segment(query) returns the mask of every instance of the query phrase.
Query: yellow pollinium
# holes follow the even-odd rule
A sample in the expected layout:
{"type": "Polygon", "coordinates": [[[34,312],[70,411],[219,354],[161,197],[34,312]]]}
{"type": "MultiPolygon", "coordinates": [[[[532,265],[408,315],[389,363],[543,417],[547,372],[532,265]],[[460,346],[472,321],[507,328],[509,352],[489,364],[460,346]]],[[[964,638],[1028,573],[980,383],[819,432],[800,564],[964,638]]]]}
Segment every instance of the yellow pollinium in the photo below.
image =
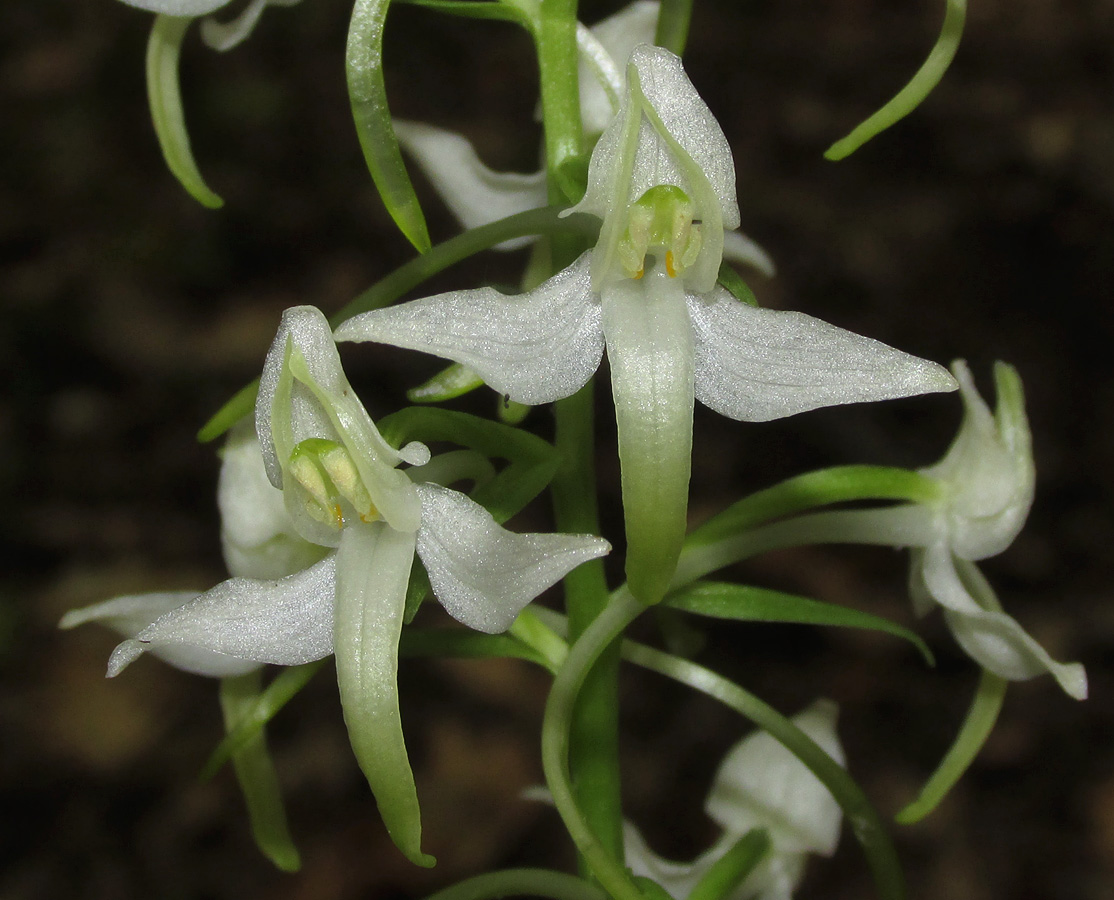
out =
{"type": "Polygon", "coordinates": [[[347,514],[353,514],[365,523],[379,519],[379,514],[371,499],[348,450],[337,442],[320,438],[306,439],[298,444],[291,454],[288,472],[305,491],[305,505],[307,513],[315,520],[339,529],[343,527],[347,514]]]}
{"type": "Polygon", "coordinates": [[[691,200],[681,188],[673,185],[659,185],[648,190],[629,207],[627,228],[618,245],[619,258],[627,277],[641,279],[645,271],[645,259],[648,254],[663,258],[668,277],[675,278],[696,262],[702,246],[700,222],[693,219],[694,211],[691,200]]]}

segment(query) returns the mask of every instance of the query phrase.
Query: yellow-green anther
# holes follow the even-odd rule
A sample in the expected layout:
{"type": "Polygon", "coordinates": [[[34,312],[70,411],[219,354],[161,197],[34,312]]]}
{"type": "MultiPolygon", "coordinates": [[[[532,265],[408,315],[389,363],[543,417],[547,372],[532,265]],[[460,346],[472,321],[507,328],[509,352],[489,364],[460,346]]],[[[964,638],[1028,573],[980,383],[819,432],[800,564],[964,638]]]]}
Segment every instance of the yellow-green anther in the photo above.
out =
{"type": "Polygon", "coordinates": [[[664,251],[664,263],[669,277],[675,277],[694,263],[699,255],[702,244],[699,224],[693,221],[694,207],[688,195],[676,185],[658,185],[646,191],[629,209],[626,231],[618,246],[620,261],[627,275],[632,278],[641,278],[644,271],[646,253],[652,250],[664,251]]]}
{"type": "Polygon", "coordinates": [[[334,444],[321,452],[320,461],[339,494],[350,503],[362,521],[369,523],[378,519],[379,515],[361,478],[352,457],[346,448],[339,444],[334,444]]]}
{"type": "Polygon", "coordinates": [[[340,529],[343,524],[343,516],[333,480],[322,461],[322,456],[333,448],[342,449],[336,442],[316,438],[302,441],[292,451],[288,468],[288,472],[307,493],[306,511],[316,520],[340,529]]]}

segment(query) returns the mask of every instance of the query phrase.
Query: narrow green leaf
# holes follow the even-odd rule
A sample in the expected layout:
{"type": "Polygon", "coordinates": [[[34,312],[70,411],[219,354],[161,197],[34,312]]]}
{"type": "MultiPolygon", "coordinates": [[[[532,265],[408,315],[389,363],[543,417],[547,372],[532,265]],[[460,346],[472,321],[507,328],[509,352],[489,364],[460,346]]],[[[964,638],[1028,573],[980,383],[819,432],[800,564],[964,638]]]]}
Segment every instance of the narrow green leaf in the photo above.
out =
{"type": "Polygon", "coordinates": [[[407,391],[407,398],[414,403],[439,403],[461,396],[484,385],[483,379],[470,369],[459,363],[453,363],[422,384],[407,391]]]}
{"type": "Polygon", "coordinates": [[[842,466],[815,471],[794,477],[744,498],[726,509],[690,533],[685,546],[697,546],[720,540],[769,521],[815,507],[842,502],[872,500],[894,500],[915,503],[931,502],[937,498],[940,488],[935,481],[914,471],[898,468],[874,466],[842,466]]]}
{"type": "Polygon", "coordinates": [[[498,0],[395,0],[398,2],[430,9],[450,15],[474,19],[508,21],[521,25],[529,30],[530,22],[522,10],[498,0]]]}
{"type": "Polygon", "coordinates": [[[431,243],[423,213],[402,159],[400,147],[394,131],[387,101],[383,70],[382,48],[384,23],[391,0],[356,0],[352,14],[346,52],[346,68],[350,102],[357,132],[371,176],[388,212],[402,232],[421,254],[430,251],[431,243]]]}
{"type": "Polygon", "coordinates": [[[753,307],[759,307],[759,303],[756,297],[744,280],[727,262],[721,262],[717,282],[726,289],[737,299],[753,307]]]}
{"type": "Polygon", "coordinates": [[[402,657],[429,657],[475,659],[498,658],[519,658],[549,669],[549,663],[540,653],[508,634],[489,635],[469,630],[438,628],[405,628],[402,633],[399,650],[402,657]]]}
{"type": "Polygon", "coordinates": [[[432,590],[427,571],[419,558],[415,557],[408,582],[403,617],[403,625],[408,625],[414,619],[422,604],[430,594],[432,590]]]}
{"type": "Polygon", "coordinates": [[[147,47],[146,66],[147,89],[152,122],[166,162],[171,172],[194,198],[208,208],[220,208],[224,201],[206,185],[193,157],[183,112],[179,83],[179,61],[182,42],[193,18],[156,15],[147,47]]]}
{"type": "Polygon", "coordinates": [[[824,154],[826,159],[836,161],[845,158],[865,143],[913,111],[939,83],[956,54],[964,28],[966,13],[966,0],[946,0],[945,16],[940,34],[928,57],[904,88],[885,105],[843,138],[832,144],[824,154]]]}
{"type": "MultiPolygon", "coordinates": [[[[291,838],[277,776],[267,748],[261,725],[248,740],[232,754],[233,766],[247,806],[254,838],[261,851],[281,870],[291,872],[300,869],[300,856],[291,838]]],[[[226,729],[230,734],[253,716],[260,697],[261,676],[258,670],[243,676],[221,679],[220,701],[226,729]]]]}
{"type": "Polygon", "coordinates": [[[804,597],[756,587],[719,582],[700,581],[687,586],[667,596],[665,602],[669,607],[691,613],[721,619],[846,627],[878,631],[907,640],[915,646],[929,665],[934,665],[933,655],[925,642],[912,631],[887,619],[860,611],[804,597]]]}
{"type": "Polygon", "coordinates": [[[585,879],[552,870],[523,868],[504,870],[486,873],[466,879],[429,896],[426,900],[493,900],[505,897],[539,897],[554,900],[610,900],[609,896],[593,883],[585,879]]]}
{"type": "Polygon", "coordinates": [[[258,693],[250,707],[241,708],[238,713],[236,726],[228,729],[228,734],[216,748],[200,774],[202,780],[210,779],[237,752],[261,734],[264,727],[312,678],[325,663],[325,659],[303,665],[283,669],[267,687],[258,693]]]}
{"type": "Polygon", "coordinates": [[[765,829],[756,828],[749,831],[732,846],[723,857],[716,861],[689,893],[687,900],[724,900],[735,892],[769,852],[771,845],[769,834],[765,829]]]}
{"type": "Polygon", "coordinates": [[[984,669],[979,684],[966,717],[954,742],[915,800],[902,809],[894,818],[899,824],[908,825],[916,823],[932,812],[970,766],[987,739],[997,719],[1003,703],[1008,681],[984,669]]]}
{"type": "Polygon", "coordinates": [[[687,41],[693,8],[693,0],[662,0],[654,42],[655,44],[668,50],[679,56],[683,55],[687,41]]]}
{"type": "Polygon", "coordinates": [[[670,894],[660,885],[649,877],[635,875],[633,879],[634,884],[639,888],[645,900],[674,900],[670,894]]]}
{"type": "Polygon", "coordinates": [[[487,457],[507,460],[511,463],[491,480],[474,491],[471,497],[490,511],[497,521],[504,522],[519,511],[547,486],[556,472],[558,461],[555,449],[542,439],[530,433],[513,427],[460,412],[428,407],[408,407],[384,418],[379,422],[380,432],[388,442],[398,446],[413,440],[425,442],[448,441],[477,451],[487,457]]]}

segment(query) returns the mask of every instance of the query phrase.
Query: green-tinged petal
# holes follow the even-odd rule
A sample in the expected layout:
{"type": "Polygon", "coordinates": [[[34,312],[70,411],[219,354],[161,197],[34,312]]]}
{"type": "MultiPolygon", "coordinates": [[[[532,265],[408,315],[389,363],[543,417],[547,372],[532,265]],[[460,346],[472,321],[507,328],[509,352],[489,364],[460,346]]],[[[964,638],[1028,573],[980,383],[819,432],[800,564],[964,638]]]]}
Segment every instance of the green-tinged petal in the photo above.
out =
{"type": "MultiPolygon", "coordinates": [[[[545,171],[528,174],[495,172],[483,164],[471,144],[461,135],[423,123],[394,120],[394,129],[401,146],[417,161],[423,172],[454,215],[467,230],[534,208],[545,207],[547,200],[545,171]]],[[[498,244],[495,249],[509,250],[528,245],[534,239],[525,237],[498,244]]]]}
{"type": "Polygon", "coordinates": [[[388,211],[401,231],[421,253],[427,252],[431,245],[424,216],[403,162],[388,107],[383,72],[382,47],[384,26],[390,0],[355,0],[347,42],[346,66],[349,95],[357,132],[370,173],[388,211]]]}
{"type": "Polygon", "coordinates": [[[936,770],[926,783],[917,798],[895,816],[895,822],[907,825],[916,823],[932,812],[969,767],[986,741],[996,721],[1003,703],[1008,681],[983,669],[978,688],[958,735],[936,770]]]}
{"type": "Polygon", "coordinates": [[[756,587],[717,582],[697,582],[669,595],[665,602],[670,607],[709,617],[749,621],[823,625],[874,630],[905,639],[916,646],[928,664],[933,665],[933,655],[922,639],[912,631],[881,617],[804,597],[756,587]]]}
{"type": "Polygon", "coordinates": [[[609,285],[603,293],[603,327],[608,350],[616,415],[627,545],[626,571],[632,594],[645,604],[657,603],[663,596],[676,567],[687,524],[688,487],[691,461],[693,394],[693,355],[692,332],[680,282],[655,266],[640,281],[626,280],[609,285]]]}
{"type": "MultiPolygon", "coordinates": [[[[261,728],[251,739],[233,754],[233,765],[248,809],[253,835],[260,850],[280,869],[290,872],[300,869],[300,857],[290,835],[277,776],[268,751],[264,734],[261,728]]],[[[260,677],[258,671],[247,675],[221,680],[220,699],[226,730],[232,733],[256,705],[260,692],[260,677]]]]}
{"type": "Polygon", "coordinates": [[[573,264],[525,295],[506,296],[490,288],[454,291],[355,316],[335,330],[338,341],[376,341],[438,355],[468,366],[496,391],[516,401],[530,405],[550,402],[570,395],[585,384],[598,367],[603,350],[599,302],[592,296],[589,284],[590,254],[585,253],[573,264]]]}
{"type": "Polygon", "coordinates": [[[382,522],[368,525],[357,523],[345,528],[337,556],[337,590],[335,634],[337,676],[344,716],[354,753],[376,799],[381,816],[393,841],[412,862],[424,866],[433,865],[434,859],[421,851],[421,825],[417,794],[402,731],[397,689],[398,653],[406,591],[415,548],[415,534],[395,530],[382,522]]]}
{"type": "Polygon", "coordinates": [[[148,96],[152,121],[166,162],[171,172],[197,201],[208,208],[220,208],[224,201],[206,185],[193,157],[184,118],[179,83],[179,61],[181,45],[192,19],[188,16],[158,15],[154,22],[148,44],[146,66],[148,96]]]}
{"type": "Polygon", "coordinates": [[[461,493],[431,484],[417,485],[422,502],[422,523],[417,534],[417,550],[428,573],[434,593],[450,615],[471,628],[490,634],[505,631],[528,603],[578,565],[609,553],[610,544],[602,538],[585,535],[542,534],[516,534],[503,529],[484,508],[461,493]]]}
{"type": "Polygon", "coordinates": [[[343,443],[376,510],[394,528],[411,531],[417,528],[421,508],[407,475],[394,467],[402,460],[418,465],[428,460],[428,450],[418,447],[395,450],[382,437],[345,376],[329,323],[315,307],[303,306],[286,310],[265,362],[256,407],[256,426],[269,477],[275,486],[284,488],[287,508],[302,535],[320,544],[336,544],[336,530],[311,518],[294,478],[288,486],[284,476],[296,446],[307,439],[319,438],[343,443]]]}
{"type": "Polygon", "coordinates": [[[859,125],[848,135],[831,145],[824,155],[826,159],[837,161],[845,158],[869,140],[891,126],[914,110],[938,84],[955,56],[963,32],[966,15],[966,0],[946,0],[945,17],[940,34],[928,57],[904,88],[884,106],[859,125]]]}
{"type": "Polygon", "coordinates": [[[332,652],[331,623],[335,582],[334,559],[332,554],[310,568],[277,581],[233,577],[164,614],[117,647],[109,661],[108,674],[112,678],[144,652],[153,652],[180,668],[201,674],[219,677],[242,674],[261,663],[296,665],[320,659],[332,652]]]}
{"type": "Polygon", "coordinates": [[[226,736],[213,752],[200,774],[203,780],[213,777],[235,752],[250,743],[290,700],[299,693],[325,663],[324,659],[314,662],[282,669],[266,687],[257,694],[251,706],[243,709],[235,727],[230,727],[226,736]]]}
{"type": "Polygon", "coordinates": [[[699,400],[721,414],[741,421],[767,421],[822,407],[853,402],[866,402],[956,389],[956,382],[943,367],[798,312],[756,308],[740,303],[721,287],[703,296],[687,295],[695,339],[695,391],[699,400]]]}
{"type": "Polygon", "coordinates": [[[211,18],[204,20],[201,24],[201,38],[209,47],[222,52],[227,51],[239,45],[250,35],[266,7],[270,5],[291,6],[297,4],[301,0],[252,0],[236,18],[228,22],[220,22],[211,18]]]}
{"type": "Polygon", "coordinates": [[[983,667],[1007,680],[1025,680],[1047,672],[1054,677],[1067,694],[1076,699],[1085,699],[1088,691],[1085,669],[1078,663],[1061,663],[1056,661],[1012,618],[1003,612],[992,589],[973,562],[954,558],[950,550],[941,543],[927,548],[923,556],[922,576],[927,593],[943,607],[949,627],[964,651],[983,667]]]}

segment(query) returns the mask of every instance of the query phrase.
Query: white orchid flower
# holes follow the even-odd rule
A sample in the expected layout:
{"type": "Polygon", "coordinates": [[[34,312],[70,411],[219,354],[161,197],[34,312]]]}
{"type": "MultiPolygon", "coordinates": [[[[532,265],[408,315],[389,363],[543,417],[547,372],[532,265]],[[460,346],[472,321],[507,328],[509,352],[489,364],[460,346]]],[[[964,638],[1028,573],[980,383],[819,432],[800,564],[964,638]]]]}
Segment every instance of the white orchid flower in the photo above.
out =
{"type": "Polygon", "coordinates": [[[820,407],[955,389],[955,382],[942,367],[799,313],[753,308],[716,285],[726,230],[738,225],[732,156],[722,131],[684,73],[679,58],[663,49],[642,44],[631,54],[624,105],[592,153],[587,194],[576,209],[602,218],[598,246],[531,292],[510,298],[490,288],[451,292],[356,316],[337,328],[337,340],[384,342],[449,358],[472,369],[493,389],[522,404],[541,404],[569,396],[590,380],[607,346],[616,408],[628,543],[627,575],[634,595],[648,604],[660,600],[674,571],[686,525],[694,397],[721,414],[743,421],[766,421],[820,407]]]}
{"type": "Polygon", "coordinates": [[[1023,526],[1034,498],[1035,472],[1021,380],[1014,368],[1001,362],[995,368],[997,407],[993,414],[978,393],[966,364],[958,360],[953,366],[964,404],[964,417],[957,436],[942,461],[923,472],[941,483],[941,498],[935,506],[922,507],[920,527],[923,533],[914,554],[910,585],[917,613],[924,616],[935,604],[941,606],[950,629],[965,652],[991,672],[1010,680],[1024,680],[1048,671],[1069,695],[1079,700],[1087,696],[1087,680],[1083,665],[1058,663],[1011,617],[1003,612],[994,592],[973,561],[996,555],[1010,546],[1023,526]]]}
{"type": "MultiPolygon", "coordinates": [[[[766,732],[755,732],[733,747],[720,765],[705,804],[706,814],[722,828],[722,835],[708,851],[687,864],[658,858],[635,827],[624,822],[624,846],[627,864],[635,875],[650,877],[677,900],[685,900],[708,871],[749,831],[760,828],[767,830],[771,845],[766,857],[725,900],[789,900],[802,877],[808,853],[832,856],[838,843],[841,809],[821,782],[799,760],[766,732]]],[[[833,702],[821,699],[791,720],[841,766],[846,761],[835,730],[838,709],[833,702]]]]}
{"type": "MultiPolygon", "coordinates": [[[[468,230],[547,204],[545,169],[532,173],[507,173],[491,170],[480,159],[472,144],[460,134],[424,123],[396,120],[393,124],[401,146],[411,155],[455,218],[468,230]]],[[[581,119],[586,139],[594,142],[616,116],[625,90],[625,64],[636,46],[653,42],[660,9],[659,0],[637,0],[590,28],[578,23],[579,81],[581,119]]],[[[724,258],[751,267],[767,276],[773,276],[776,267],[767,252],[749,237],[735,230],[725,233],[724,258]]],[[[502,242],[496,249],[509,250],[528,245],[535,239],[528,237],[502,242]]]]}
{"type": "Polygon", "coordinates": [[[297,666],[335,653],[341,699],[352,744],[394,840],[411,859],[422,861],[416,796],[400,728],[396,680],[398,645],[414,553],[424,562],[435,596],[455,619],[487,634],[506,630],[527,603],[578,565],[609,552],[608,542],[592,536],[510,533],[467,496],[433,483],[414,482],[398,464],[423,465],[430,452],[418,442],[396,450],[384,441],[345,377],[328,323],[319,309],[301,306],[287,311],[265,363],[256,411],[256,423],[271,496],[235,453],[226,463],[236,484],[221,489],[226,518],[226,546],[234,545],[233,559],[251,558],[251,566],[264,566],[269,543],[296,534],[328,555],[303,570],[277,579],[235,577],[202,594],[165,595],[161,617],[123,621],[135,598],[124,598],[71,614],[63,625],[113,617],[135,636],[119,645],[110,659],[109,676],[115,676],[141,654],[151,650],[179,667],[214,676],[238,675],[263,663],[297,666]],[[258,508],[264,521],[253,535],[243,522],[250,491],[262,493],[258,508]],[[276,488],[282,488],[283,516],[277,516],[276,488]]]}
{"type": "MultiPolygon", "coordinates": [[[[221,22],[209,17],[202,23],[201,34],[203,39],[211,48],[222,51],[232,49],[248,37],[267,5],[292,6],[301,0],[251,0],[236,18],[228,22],[221,22]]],[[[209,15],[230,4],[233,0],[121,0],[128,5],[162,15],[193,18],[209,15]]]]}

